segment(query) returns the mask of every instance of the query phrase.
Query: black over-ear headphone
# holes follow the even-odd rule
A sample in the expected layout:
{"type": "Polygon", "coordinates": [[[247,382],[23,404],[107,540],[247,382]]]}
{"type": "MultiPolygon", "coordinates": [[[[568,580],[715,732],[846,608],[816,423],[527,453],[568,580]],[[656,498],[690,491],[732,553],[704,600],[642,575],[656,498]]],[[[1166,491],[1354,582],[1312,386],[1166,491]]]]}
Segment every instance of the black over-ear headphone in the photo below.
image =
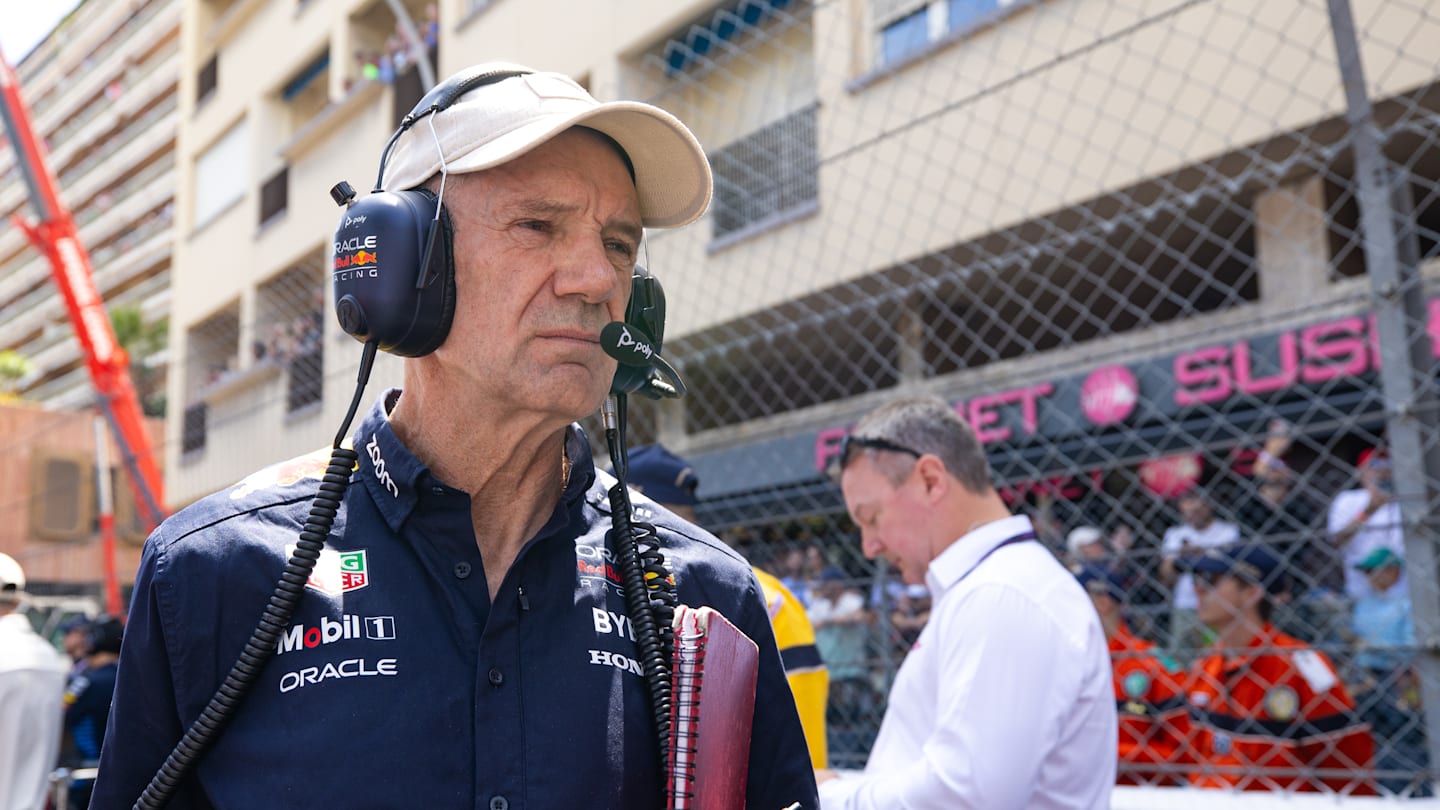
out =
{"type": "MultiPolygon", "coordinates": [[[[337,318],[343,330],[362,342],[376,342],[379,349],[399,356],[420,357],[436,350],[444,341],[451,327],[455,304],[455,272],[452,223],[442,201],[428,189],[381,191],[386,162],[398,138],[423,118],[444,111],[473,89],[523,75],[531,71],[473,68],[451,77],[428,92],[405,117],[383,151],[374,191],[359,201],[349,183],[341,182],[331,189],[332,198],[345,209],[333,239],[332,280],[337,318]]],[[[624,320],[640,329],[658,352],[663,336],[665,308],[664,293],[655,277],[637,264],[624,320]]],[[[613,393],[641,392],[658,399],[658,395],[647,387],[654,373],[649,369],[620,365],[612,385],[613,393]]]]}
{"type": "Polygon", "coordinates": [[[404,119],[384,149],[374,191],[358,202],[353,188],[343,182],[331,189],[332,199],[346,208],[333,241],[332,269],[336,314],[342,329],[363,342],[375,341],[380,349],[399,356],[416,357],[431,353],[443,343],[451,326],[455,301],[452,225],[441,201],[427,188],[382,192],[383,175],[389,154],[400,136],[425,117],[441,112],[473,89],[525,74],[529,71],[471,69],[451,77],[427,93],[404,119]]]}

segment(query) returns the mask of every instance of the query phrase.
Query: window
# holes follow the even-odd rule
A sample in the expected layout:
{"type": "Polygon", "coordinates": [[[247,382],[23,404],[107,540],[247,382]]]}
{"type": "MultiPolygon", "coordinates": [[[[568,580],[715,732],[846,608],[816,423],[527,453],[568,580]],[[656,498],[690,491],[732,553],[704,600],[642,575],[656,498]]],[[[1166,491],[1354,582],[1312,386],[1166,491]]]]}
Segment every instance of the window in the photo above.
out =
{"type": "Polygon", "coordinates": [[[286,413],[294,413],[322,400],[324,388],[324,360],[325,288],[329,278],[325,270],[328,253],[316,252],[258,287],[257,320],[254,329],[255,342],[252,348],[255,361],[280,365],[286,371],[286,413]]]}
{"type": "Polygon", "coordinates": [[[218,82],[218,54],[212,56],[201,69],[197,77],[196,100],[197,106],[204,103],[216,90],[218,82]]]}
{"type": "Polygon", "coordinates": [[[281,103],[286,107],[288,133],[294,134],[323,112],[329,104],[329,73],[330,59],[328,49],[295,74],[280,90],[281,103]]]}
{"type": "Polygon", "coordinates": [[[781,215],[815,201],[818,193],[818,149],[816,135],[816,107],[810,106],[748,135],[716,152],[711,158],[715,178],[714,217],[714,238],[719,238],[746,228],[774,221],[781,215]]]}
{"type": "Polygon", "coordinates": [[[988,17],[997,10],[1014,5],[1016,0],[947,0],[947,30],[952,32],[966,29],[988,17]]]}
{"type": "Polygon", "coordinates": [[[323,374],[323,345],[318,336],[307,345],[302,345],[299,352],[291,358],[288,370],[287,398],[287,413],[293,413],[311,404],[321,402],[323,398],[324,379],[323,374]]]}
{"type": "Polygon", "coordinates": [[[880,62],[882,66],[896,64],[922,51],[932,43],[951,39],[979,27],[996,21],[1008,12],[1028,4],[1029,0],[929,0],[908,13],[903,12],[907,4],[898,4],[892,1],[872,0],[873,12],[880,27],[880,62]]]}
{"type": "Polygon", "coordinates": [[[922,49],[929,41],[929,24],[930,8],[926,6],[886,26],[882,31],[882,64],[893,64],[922,49]]]}
{"type": "Polygon", "coordinates": [[[194,215],[193,226],[197,228],[206,224],[243,196],[245,188],[253,181],[249,179],[247,128],[242,120],[213,144],[197,159],[194,180],[194,215]]]}
{"type": "Polygon", "coordinates": [[[783,18],[780,12],[789,6],[793,0],[738,0],[716,10],[708,20],[698,20],[685,27],[685,33],[667,41],[663,47],[663,58],[667,75],[674,75],[706,61],[706,55],[712,52],[717,44],[731,42],[730,49],[738,38],[753,33],[771,21],[783,18]]]}
{"type": "Polygon", "coordinates": [[[288,167],[283,167],[261,187],[259,221],[262,225],[286,211],[288,204],[288,167]]]}
{"type": "Polygon", "coordinates": [[[182,428],[182,452],[189,453],[205,449],[207,442],[207,404],[201,400],[189,406],[184,410],[182,428]]]}

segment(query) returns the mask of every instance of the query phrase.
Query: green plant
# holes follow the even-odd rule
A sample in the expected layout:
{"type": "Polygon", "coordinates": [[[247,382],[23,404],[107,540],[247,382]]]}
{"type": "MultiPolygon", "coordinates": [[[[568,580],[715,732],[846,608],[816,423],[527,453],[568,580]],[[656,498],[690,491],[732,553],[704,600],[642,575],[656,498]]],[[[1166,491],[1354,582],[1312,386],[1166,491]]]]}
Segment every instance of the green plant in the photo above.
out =
{"type": "Polygon", "coordinates": [[[33,364],[30,359],[12,350],[0,350],[0,392],[7,396],[18,396],[19,381],[33,370],[33,364]]]}

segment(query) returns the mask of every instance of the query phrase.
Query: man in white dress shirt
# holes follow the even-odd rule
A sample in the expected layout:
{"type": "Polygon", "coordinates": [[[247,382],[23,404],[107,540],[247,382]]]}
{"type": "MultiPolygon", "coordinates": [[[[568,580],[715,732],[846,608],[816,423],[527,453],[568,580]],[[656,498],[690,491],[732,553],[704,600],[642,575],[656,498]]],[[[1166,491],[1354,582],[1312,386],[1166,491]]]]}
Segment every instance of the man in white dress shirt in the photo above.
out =
{"type": "Polygon", "coordinates": [[[926,583],[933,597],[930,619],[898,673],[880,731],[862,775],[818,774],[822,810],[854,810],[903,807],[918,810],[1108,808],[1116,771],[1117,722],[1107,641],[1088,595],[1039,541],[1028,517],[1012,516],[994,489],[986,456],[971,430],[941,399],[900,399],[862,418],[843,446],[840,460],[841,488],[868,558],[885,557],[909,584],[926,583]]]}

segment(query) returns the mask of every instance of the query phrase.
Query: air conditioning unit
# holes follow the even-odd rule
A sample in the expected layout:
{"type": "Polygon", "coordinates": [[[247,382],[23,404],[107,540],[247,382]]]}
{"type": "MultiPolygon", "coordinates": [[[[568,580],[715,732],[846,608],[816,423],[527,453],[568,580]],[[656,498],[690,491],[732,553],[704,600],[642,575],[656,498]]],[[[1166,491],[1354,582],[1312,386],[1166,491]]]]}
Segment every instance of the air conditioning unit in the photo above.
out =
{"type": "Polygon", "coordinates": [[[111,466],[112,496],[116,536],[122,541],[134,545],[143,545],[148,533],[141,518],[141,511],[136,504],[134,490],[130,483],[130,473],[122,466],[111,466]]]}
{"type": "Polygon", "coordinates": [[[47,452],[33,455],[31,461],[30,518],[30,533],[38,538],[58,541],[83,539],[92,536],[95,528],[95,484],[93,463],[84,456],[47,452]]]}

